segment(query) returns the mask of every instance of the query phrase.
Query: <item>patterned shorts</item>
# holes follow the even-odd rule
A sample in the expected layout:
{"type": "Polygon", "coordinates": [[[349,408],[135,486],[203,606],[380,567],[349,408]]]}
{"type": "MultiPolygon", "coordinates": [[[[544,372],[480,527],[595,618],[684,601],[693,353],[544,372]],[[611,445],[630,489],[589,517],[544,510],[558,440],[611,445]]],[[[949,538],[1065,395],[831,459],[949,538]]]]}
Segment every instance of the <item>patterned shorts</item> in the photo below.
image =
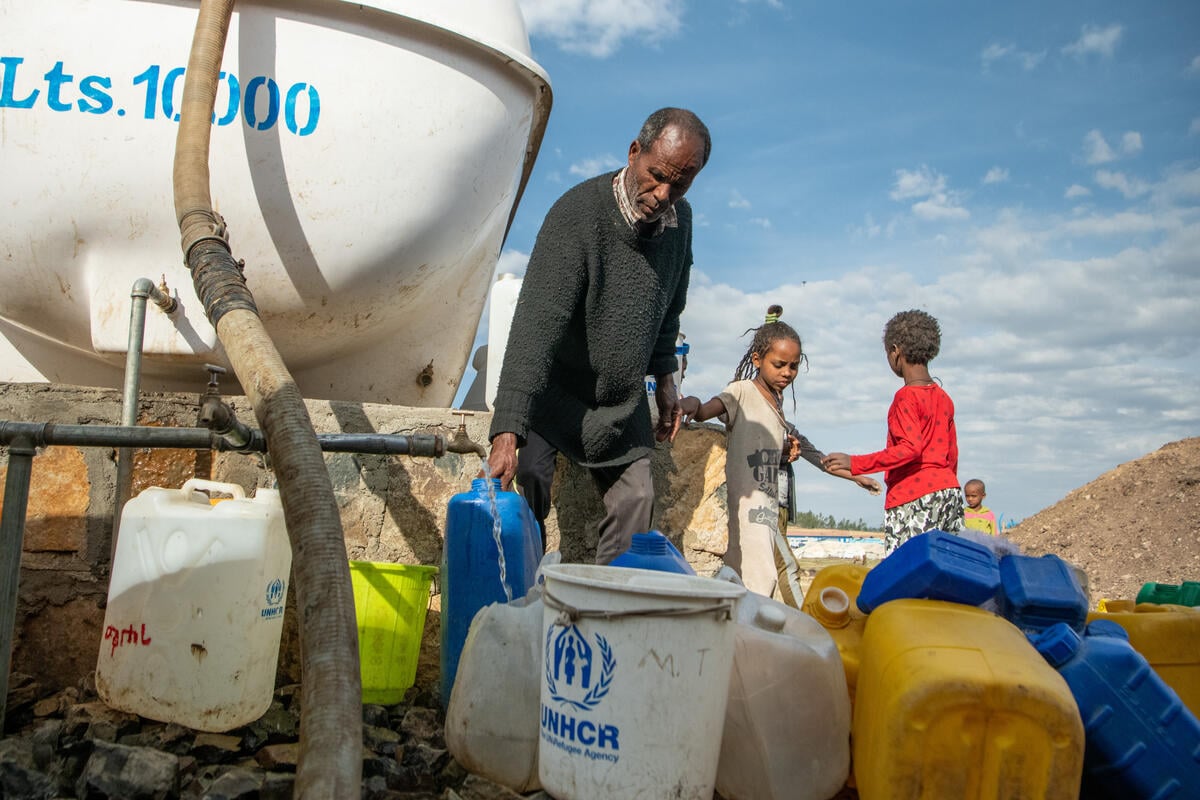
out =
{"type": "Polygon", "coordinates": [[[934,529],[955,533],[964,529],[962,489],[954,487],[935,491],[893,508],[884,509],[884,537],[885,555],[889,554],[911,537],[934,529]]]}

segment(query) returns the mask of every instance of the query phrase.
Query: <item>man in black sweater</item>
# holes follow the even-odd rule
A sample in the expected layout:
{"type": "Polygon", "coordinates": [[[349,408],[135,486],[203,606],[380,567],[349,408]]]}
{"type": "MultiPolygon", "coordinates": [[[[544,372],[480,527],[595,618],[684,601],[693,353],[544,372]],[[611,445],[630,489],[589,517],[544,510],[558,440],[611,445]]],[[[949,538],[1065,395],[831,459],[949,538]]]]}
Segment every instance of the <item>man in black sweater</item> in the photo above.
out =
{"type": "Polygon", "coordinates": [[[557,451],[590,470],[603,499],[607,514],[600,524],[596,564],[606,564],[629,548],[632,534],[650,530],[654,496],[649,457],[656,441],[673,440],[682,418],[673,374],[677,367],[675,344],[687,292],[691,263],[692,210],[683,197],[707,160],[712,146],[707,128],[691,111],[666,107],[651,114],[629,148],[626,168],[584,181],[566,192],[548,212],[533,249],[513,318],[494,405],[489,472],[508,490],[514,478],[542,526],[543,546],[557,451]],[[655,375],[658,424],[652,427],[644,376],[655,375]]]}

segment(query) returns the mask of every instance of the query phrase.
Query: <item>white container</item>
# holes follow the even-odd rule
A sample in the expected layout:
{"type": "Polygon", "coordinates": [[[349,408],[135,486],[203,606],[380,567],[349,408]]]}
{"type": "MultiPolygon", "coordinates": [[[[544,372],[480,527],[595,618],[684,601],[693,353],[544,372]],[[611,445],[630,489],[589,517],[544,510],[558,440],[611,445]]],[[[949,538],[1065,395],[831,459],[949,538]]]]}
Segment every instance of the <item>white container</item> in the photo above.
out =
{"type": "Polygon", "coordinates": [[[545,567],[544,621],[539,760],[540,783],[551,796],[579,800],[619,798],[710,800],[713,792],[733,656],[736,606],[745,588],[708,578],[628,568],[571,564],[545,567]]]}
{"type": "Polygon", "coordinates": [[[96,674],[99,698],[113,708],[203,731],[223,732],[258,719],[269,707],[273,694],[291,559],[291,552],[278,491],[260,488],[250,500],[239,485],[192,479],[180,489],[148,488],[126,504],[121,519],[96,674]],[[216,502],[206,493],[229,495],[233,498],[216,502]]]}
{"type": "Polygon", "coordinates": [[[493,409],[511,325],[523,281],[513,273],[504,273],[498,276],[491,290],[489,304],[486,374],[485,379],[485,402],[489,410],[493,409]]]}
{"type": "Polygon", "coordinates": [[[525,598],[506,604],[491,604],[480,610],[473,619],[458,662],[457,675],[446,712],[445,735],[448,748],[458,763],[471,772],[522,793],[541,789],[538,777],[539,706],[541,683],[543,605],[539,595],[531,601],[525,598]]]}
{"type": "Polygon", "coordinates": [[[844,672],[836,644],[828,632],[807,614],[749,591],[739,604],[734,657],[716,785],[717,791],[727,800],[825,800],[839,792],[849,774],[851,713],[844,672]]]}
{"type": "MultiPolygon", "coordinates": [[[[240,0],[234,6],[221,67],[209,158],[213,207],[223,216],[267,330],[305,397],[428,407],[450,406],[467,362],[512,211],[533,167],[552,103],[548,76],[533,59],[518,0],[307,0],[301,4],[240,0]],[[434,380],[418,380],[431,363],[434,380]]],[[[122,388],[134,281],[163,278],[182,305],[170,318],[151,303],[146,318],[141,384],[144,391],[196,391],[203,386],[206,362],[229,365],[183,263],[172,195],[172,167],[186,67],[197,18],[197,2],[121,0],[0,1],[0,285],[0,382],[46,381],[122,388]]],[[[237,394],[233,371],[221,382],[224,393],[237,394]]]]}
{"type": "Polygon", "coordinates": [[[684,377],[684,361],[690,350],[690,345],[685,343],[686,336],[681,332],[677,334],[675,353],[677,360],[677,367],[674,373],[675,384],[681,398],[685,396],[682,389],[682,384],[684,377]]]}

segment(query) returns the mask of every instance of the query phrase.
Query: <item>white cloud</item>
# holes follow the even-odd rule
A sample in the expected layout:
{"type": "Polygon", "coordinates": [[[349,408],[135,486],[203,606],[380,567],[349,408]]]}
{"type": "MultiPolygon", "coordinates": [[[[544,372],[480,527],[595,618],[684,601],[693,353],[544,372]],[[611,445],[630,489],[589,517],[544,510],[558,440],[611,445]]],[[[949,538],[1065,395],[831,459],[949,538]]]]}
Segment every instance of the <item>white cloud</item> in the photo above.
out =
{"type": "Polygon", "coordinates": [[[932,170],[927,165],[923,165],[916,171],[902,169],[896,170],[896,180],[893,188],[889,194],[894,201],[917,200],[910,208],[916,217],[927,221],[956,220],[968,219],[971,214],[961,205],[958,193],[947,190],[945,176],[932,170]]]}
{"type": "Polygon", "coordinates": [[[990,184],[1006,182],[1009,180],[1009,170],[998,166],[992,166],[985,175],[983,179],[983,184],[990,184]]]}
{"type": "Polygon", "coordinates": [[[569,173],[576,176],[587,178],[625,166],[627,162],[616,158],[609,153],[601,156],[586,158],[569,166],[569,173]]]}
{"type": "Polygon", "coordinates": [[[1004,57],[1014,51],[1014,45],[1001,45],[997,43],[990,44],[981,52],[980,57],[985,69],[989,67],[994,62],[1004,57]]]}
{"type": "Polygon", "coordinates": [[[1143,148],[1142,136],[1139,132],[1130,131],[1125,133],[1122,138],[1121,149],[1123,154],[1130,155],[1141,152],[1143,148]]]}
{"type": "Polygon", "coordinates": [[[1079,39],[1062,48],[1063,53],[1077,57],[1082,58],[1090,54],[1097,54],[1103,57],[1112,57],[1123,32],[1123,27],[1119,24],[1113,24],[1103,28],[1095,25],[1084,25],[1079,39]]]}
{"type": "Polygon", "coordinates": [[[782,0],[738,0],[739,4],[746,5],[753,4],[760,1],[773,8],[780,9],[784,8],[782,0]]]}
{"type": "Polygon", "coordinates": [[[1199,117],[1192,120],[1189,126],[1189,135],[1196,135],[1200,134],[1200,117],[1199,117]]]}
{"type": "Polygon", "coordinates": [[[1199,56],[1194,57],[1186,71],[1191,74],[1200,74],[1200,54],[1199,56]]]}
{"type": "Polygon", "coordinates": [[[1078,184],[1072,184],[1064,193],[1065,198],[1070,199],[1087,196],[1091,195],[1091,191],[1087,188],[1078,184]]]}
{"type": "Polygon", "coordinates": [[[967,209],[957,205],[944,195],[935,195],[926,200],[913,204],[912,211],[918,217],[928,221],[951,220],[961,220],[969,218],[970,214],[967,209]]]}
{"type": "Polygon", "coordinates": [[[527,266],[530,254],[519,250],[507,248],[500,253],[495,270],[495,275],[499,275],[509,273],[520,276],[524,274],[527,266]]]}
{"type": "Polygon", "coordinates": [[[1115,160],[1116,156],[1100,131],[1093,129],[1086,134],[1083,142],[1085,163],[1090,164],[1106,163],[1115,160]]]}
{"type": "MultiPolygon", "coordinates": [[[[1200,430],[1200,378],[1192,366],[1200,343],[1194,298],[1200,295],[1200,273],[1195,268],[1195,253],[1200,251],[1200,170],[1175,172],[1115,212],[1075,219],[1036,212],[1005,211],[990,219],[961,248],[942,251],[932,277],[921,277],[930,253],[908,251],[904,242],[890,244],[886,263],[854,263],[826,279],[801,282],[791,261],[781,260],[779,284],[747,290],[744,285],[716,284],[695,273],[683,324],[693,348],[685,390],[706,400],[720,392],[750,342],[741,332],[760,321],[767,304],[780,303],[800,336],[811,366],[795,382],[795,409],[786,393],[784,411],[822,450],[862,453],[882,448],[888,402],[898,386],[883,357],[879,336],[886,321],[899,310],[922,307],[940,319],[943,350],[930,366],[956,404],[961,477],[984,476],[997,508],[1018,519],[1048,506],[1110,468],[1200,430]],[[1176,205],[1155,205],[1170,196],[1176,205]]],[[[882,503],[844,481],[833,480],[801,464],[796,471],[799,506],[876,522],[882,515],[882,503]]],[[[937,186],[936,176],[927,176],[926,185],[937,186]]]]}
{"type": "Polygon", "coordinates": [[[629,39],[652,43],[672,38],[680,29],[685,6],[684,0],[518,0],[531,37],[543,37],[552,41],[563,50],[603,58],[613,54],[629,39]]]}
{"type": "Polygon", "coordinates": [[[1018,53],[1017,56],[1023,68],[1027,71],[1032,71],[1044,58],[1047,51],[1043,51],[1036,53],[1023,51],[1018,53]]]}
{"type": "Polygon", "coordinates": [[[1105,170],[1098,170],[1095,175],[1095,182],[1102,188],[1117,190],[1127,198],[1133,198],[1147,193],[1150,189],[1149,185],[1139,179],[1127,177],[1124,173],[1105,170]]]}
{"type": "Polygon", "coordinates": [[[945,192],[945,177],[932,171],[927,165],[922,165],[918,170],[912,171],[901,169],[896,170],[896,183],[889,196],[894,200],[902,200],[925,196],[936,193],[945,192]]]}
{"type": "Polygon", "coordinates": [[[731,193],[730,199],[727,205],[731,208],[738,208],[747,209],[751,207],[751,204],[738,190],[734,189],[731,193]]]}
{"type": "Polygon", "coordinates": [[[860,226],[855,226],[850,229],[850,233],[855,236],[868,239],[873,239],[877,238],[882,234],[883,230],[882,226],[877,223],[872,214],[868,213],[864,217],[864,223],[860,226]]]}
{"type": "Polygon", "coordinates": [[[772,224],[769,218],[759,217],[755,217],[748,220],[750,223],[766,229],[772,228],[772,224]]]}
{"type": "Polygon", "coordinates": [[[1168,173],[1162,181],[1151,187],[1154,201],[1166,205],[1172,204],[1182,200],[1187,200],[1200,197],[1200,168],[1188,170],[1174,170],[1168,173]]]}
{"type": "Polygon", "coordinates": [[[987,72],[993,63],[1006,59],[1016,61],[1024,71],[1031,71],[1043,60],[1046,55],[1045,51],[1037,52],[1024,51],[1011,44],[990,43],[980,54],[983,70],[987,72]]]}
{"type": "Polygon", "coordinates": [[[1106,215],[1094,214],[1063,222],[1053,233],[1066,238],[1089,238],[1137,235],[1158,232],[1174,226],[1169,220],[1150,214],[1127,211],[1123,211],[1106,215]]]}

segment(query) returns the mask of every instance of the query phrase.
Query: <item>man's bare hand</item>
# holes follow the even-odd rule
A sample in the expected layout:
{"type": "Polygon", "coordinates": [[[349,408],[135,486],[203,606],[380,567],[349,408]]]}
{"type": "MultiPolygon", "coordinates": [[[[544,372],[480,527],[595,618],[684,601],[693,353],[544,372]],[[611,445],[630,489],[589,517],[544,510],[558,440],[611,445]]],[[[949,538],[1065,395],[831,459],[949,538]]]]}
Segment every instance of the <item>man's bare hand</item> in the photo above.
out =
{"type": "Polygon", "coordinates": [[[502,491],[510,491],[517,466],[517,436],[513,433],[499,433],[491,442],[492,447],[487,461],[489,478],[500,478],[502,491]]]}
{"type": "Polygon", "coordinates": [[[665,375],[656,376],[656,387],[655,398],[658,411],[658,421],[655,431],[656,441],[673,441],[681,425],[683,417],[683,412],[675,382],[673,372],[665,375]]]}

